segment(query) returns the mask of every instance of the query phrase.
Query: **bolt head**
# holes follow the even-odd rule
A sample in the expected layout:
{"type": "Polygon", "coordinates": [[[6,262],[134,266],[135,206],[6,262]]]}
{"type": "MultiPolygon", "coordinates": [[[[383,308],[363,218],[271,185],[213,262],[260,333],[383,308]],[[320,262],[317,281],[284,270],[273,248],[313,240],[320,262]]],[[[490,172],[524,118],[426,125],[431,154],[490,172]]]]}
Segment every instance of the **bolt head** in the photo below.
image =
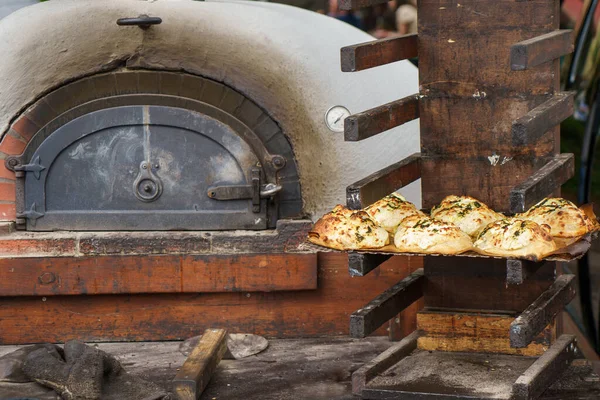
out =
{"type": "Polygon", "coordinates": [[[9,165],[13,167],[14,167],[18,164],[18,160],[14,159],[10,159],[8,162],[9,165]]]}

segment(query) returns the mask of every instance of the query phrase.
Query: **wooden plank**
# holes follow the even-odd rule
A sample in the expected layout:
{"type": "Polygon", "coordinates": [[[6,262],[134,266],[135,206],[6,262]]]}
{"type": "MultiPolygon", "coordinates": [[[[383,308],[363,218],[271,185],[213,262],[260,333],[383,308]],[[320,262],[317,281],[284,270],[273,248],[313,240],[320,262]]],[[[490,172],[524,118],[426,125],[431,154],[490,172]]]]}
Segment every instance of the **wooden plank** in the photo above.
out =
{"type": "Polygon", "coordinates": [[[416,153],[392,165],[374,173],[367,177],[347,187],[346,191],[348,208],[357,210],[365,207],[409,184],[420,178],[420,154],[416,153]]]}
{"type": "Polygon", "coordinates": [[[525,260],[514,259],[510,259],[506,261],[507,270],[506,273],[506,281],[507,285],[518,285],[523,284],[526,280],[535,275],[538,270],[546,264],[543,262],[536,262],[525,260]]]}
{"type": "Polygon", "coordinates": [[[353,313],[350,317],[350,336],[354,338],[363,338],[370,334],[410,305],[422,297],[423,293],[424,274],[423,269],[419,269],[378,296],[362,308],[353,313]]]}
{"type": "Polygon", "coordinates": [[[180,400],[197,400],[205,389],[227,349],[227,332],[222,329],[206,329],[198,344],[192,351],[176,375],[173,381],[173,387],[176,394],[180,400]]]}
{"type": "Polygon", "coordinates": [[[555,263],[544,263],[535,273],[518,285],[507,285],[505,277],[507,272],[506,260],[486,259],[473,259],[453,257],[428,257],[423,260],[426,279],[424,290],[425,306],[429,308],[459,310],[495,310],[515,314],[520,313],[528,307],[546,290],[551,286],[555,278],[555,263]]]}
{"type": "Polygon", "coordinates": [[[418,93],[360,113],[355,114],[348,117],[344,120],[344,129],[345,141],[360,141],[376,135],[408,122],[419,118],[419,100],[418,93]]]}
{"type": "Polygon", "coordinates": [[[554,344],[519,377],[513,386],[513,398],[516,400],[528,400],[536,398],[542,394],[568,367],[570,363],[576,356],[575,336],[571,335],[562,335],[554,344]]]}
{"type": "Polygon", "coordinates": [[[509,337],[509,327],[515,316],[507,314],[497,314],[466,312],[453,312],[429,311],[425,310],[417,313],[417,328],[419,332],[418,349],[430,351],[479,352],[531,356],[538,356],[544,353],[555,338],[555,327],[550,323],[536,338],[535,342],[524,348],[511,348],[509,337]]]}
{"type": "Polygon", "coordinates": [[[408,336],[392,346],[372,360],[361,367],[352,374],[352,393],[358,396],[365,387],[369,381],[386,370],[391,367],[399,361],[409,355],[416,349],[418,333],[414,332],[408,336]]]}
{"type": "Polygon", "coordinates": [[[387,255],[377,254],[373,254],[357,253],[350,252],[348,255],[348,264],[349,272],[351,276],[364,276],[372,271],[391,258],[393,256],[387,255]]]}
{"type": "Polygon", "coordinates": [[[541,138],[547,131],[554,127],[573,114],[574,108],[574,92],[567,92],[565,93],[558,93],[544,103],[528,112],[527,114],[514,121],[512,127],[512,141],[515,146],[520,146],[535,142],[541,138]]]}
{"type": "Polygon", "coordinates": [[[0,259],[0,296],[31,296],[120,294],[127,293],[196,293],[250,291],[289,291],[317,289],[317,255],[313,253],[295,254],[288,254],[220,255],[201,255],[189,256],[181,255],[127,256],[66,257],[7,259],[0,259]]]}
{"type": "Polygon", "coordinates": [[[344,47],[341,50],[341,68],[342,72],[352,72],[359,71],[407,59],[413,58],[418,56],[418,38],[417,34],[408,34],[405,35],[382,39],[344,47]]]}
{"type": "Polygon", "coordinates": [[[558,277],[552,286],[538,297],[532,304],[511,323],[510,328],[510,346],[516,348],[522,348],[528,346],[532,341],[576,295],[576,281],[574,275],[563,275],[558,277]]]}
{"type": "Polygon", "coordinates": [[[513,188],[510,194],[510,213],[516,213],[523,212],[546,196],[550,195],[558,189],[574,175],[574,158],[573,154],[559,154],[547,163],[543,167],[521,183],[513,188]]]}
{"type": "MultiPolygon", "coordinates": [[[[422,258],[397,256],[389,260],[384,267],[362,278],[351,278],[348,273],[348,260],[346,254],[320,253],[318,257],[318,288],[314,290],[279,292],[242,292],[190,294],[148,294],[126,295],[3,297],[0,302],[0,344],[19,343],[57,343],[76,338],[86,341],[131,341],[184,340],[211,326],[216,326],[232,332],[245,332],[271,337],[291,337],[345,336],[349,334],[348,316],[369,301],[408,275],[410,271],[421,266],[422,258]]],[[[381,329],[375,334],[387,336],[387,330],[381,329]]]]}
{"type": "Polygon", "coordinates": [[[574,48],[573,30],[565,29],[552,32],[522,41],[511,46],[510,55],[510,62],[512,71],[522,71],[556,59],[573,52],[574,48]]]}
{"type": "Polygon", "coordinates": [[[340,10],[354,10],[367,7],[372,6],[379,4],[387,3],[390,0],[338,0],[338,6],[340,10]]]}

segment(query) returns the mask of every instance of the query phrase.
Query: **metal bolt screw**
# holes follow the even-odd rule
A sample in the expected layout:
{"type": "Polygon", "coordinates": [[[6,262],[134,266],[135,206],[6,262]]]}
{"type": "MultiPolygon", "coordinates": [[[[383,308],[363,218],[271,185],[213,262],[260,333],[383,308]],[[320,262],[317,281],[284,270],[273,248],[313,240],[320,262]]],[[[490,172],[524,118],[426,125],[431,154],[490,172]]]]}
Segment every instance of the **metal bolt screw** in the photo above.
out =
{"type": "Polygon", "coordinates": [[[155,163],[154,166],[155,169],[159,169],[159,164],[157,163],[155,163]]]}
{"type": "Polygon", "coordinates": [[[8,164],[12,167],[16,167],[14,166],[18,165],[18,160],[14,159],[10,159],[8,162],[8,164]]]}
{"type": "Polygon", "coordinates": [[[282,167],[285,165],[285,161],[282,157],[278,156],[274,156],[272,160],[274,166],[278,167],[282,167]]]}
{"type": "Polygon", "coordinates": [[[146,184],[144,187],[144,191],[148,193],[150,193],[152,190],[152,188],[150,184],[146,184]]]}
{"type": "Polygon", "coordinates": [[[147,169],[147,164],[143,164],[142,167],[143,169],[147,169]]]}
{"type": "Polygon", "coordinates": [[[45,272],[37,278],[40,284],[44,284],[45,285],[50,284],[56,281],[56,277],[54,273],[52,272],[45,272]]]}

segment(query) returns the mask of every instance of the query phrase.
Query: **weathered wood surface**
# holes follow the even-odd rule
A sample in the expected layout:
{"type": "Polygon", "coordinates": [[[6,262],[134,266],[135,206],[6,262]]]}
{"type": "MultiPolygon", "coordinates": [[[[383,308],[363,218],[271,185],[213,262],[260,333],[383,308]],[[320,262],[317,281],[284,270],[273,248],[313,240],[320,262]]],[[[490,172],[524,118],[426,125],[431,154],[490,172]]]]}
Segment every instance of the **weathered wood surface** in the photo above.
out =
{"type": "Polygon", "coordinates": [[[519,285],[536,274],[536,272],[546,264],[545,262],[535,262],[526,260],[514,259],[510,259],[506,261],[507,268],[506,275],[506,280],[507,284],[512,285],[519,285]]]}
{"type": "Polygon", "coordinates": [[[400,161],[372,174],[365,178],[347,187],[346,191],[348,208],[357,210],[365,207],[409,184],[415,181],[421,177],[421,158],[419,152],[400,161]]]}
{"type": "Polygon", "coordinates": [[[544,392],[548,387],[552,385],[568,367],[570,363],[576,356],[575,337],[572,335],[562,335],[548,350],[548,351],[539,358],[518,378],[513,386],[513,398],[516,400],[528,400],[536,398],[544,392]]]}
{"type": "Polygon", "coordinates": [[[553,31],[552,32],[519,42],[511,46],[510,59],[511,69],[514,71],[520,71],[535,67],[539,65],[558,58],[564,55],[569,54],[574,51],[574,44],[573,31],[569,29],[553,31]]]}
{"type": "Polygon", "coordinates": [[[558,93],[545,102],[530,111],[525,115],[514,121],[512,127],[512,141],[515,146],[520,146],[536,142],[541,137],[549,130],[559,124],[573,114],[574,110],[574,92],[568,92],[566,93],[558,93]]]}
{"type": "Polygon", "coordinates": [[[317,254],[289,254],[235,255],[198,255],[194,256],[172,255],[125,256],[67,257],[0,259],[0,296],[32,296],[158,293],[192,293],[258,291],[264,292],[281,291],[308,290],[317,288],[317,254]]]}
{"type": "Polygon", "coordinates": [[[224,355],[227,350],[227,332],[222,329],[206,329],[199,342],[193,349],[179,370],[173,381],[173,385],[174,391],[179,400],[197,400],[203,392],[224,355]]]}
{"type": "Polygon", "coordinates": [[[574,158],[573,154],[561,154],[556,156],[527,179],[513,188],[510,194],[510,212],[515,213],[524,212],[531,206],[537,203],[545,197],[550,195],[558,189],[574,175],[574,158]]]}
{"type": "MultiPolygon", "coordinates": [[[[331,400],[352,400],[351,385],[351,375],[387,350],[393,348],[387,338],[373,337],[357,340],[344,337],[330,338],[292,339],[270,339],[268,349],[255,356],[239,360],[222,360],[210,383],[202,395],[201,400],[224,399],[267,400],[298,399],[331,400]]],[[[172,379],[187,358],[180,350],[180,342],[165,342],[117,343],[98,343],[99,349],[115,356],[127,371],[156,383],[167,390],[171,390],[172,379]]],[[[600,381],[583,360],[575,360],[570,368],[549,387],[539,400],[564,400],[568,399],[597,400],[600,396],[600,381]]],[[[483,356],[474,360],[490,378],[495,378],[496,360],[483,356]]],[[[0,346],[0,356],[16,350],[19,346],[0,346]]],[[[429,387],[433,387],[434,377],[424,376],[429,387]]],[[[459,356],[455,353],[433,353],[444,356],[459,356]]],[[[501,356],[507,358],[512,360],[512,356],[501,356]]],[[[3,386],[0,382],[0,394],[3,386]]],[[[531,364],[528,358],[523,358],[531,364]]],[[[412,357],[404,360],[410,361],[412,357]]]]}
{"type": "Polygon", "coordinates": [[[417,326],[420,336],[418,340],[418,348],[423,350],[434,351],[468,352],[493,353],[530,356],[538,356],[544,353],[555,339],[555,327],[551,325],[545,327],[541,333],[537,335],[534,342],[524,348],[514,348],[510,347],[509,332],[510,324],[514,319],[514,315],[509,315],[460,312],[441,312],[424,310],[417,314],[417,326]]]}
{"type": "Polygon", "coordinates": [[[373,254],[359,253],[350,252],[348,255],[348,262],[349,272],[351,276],[364,276],[372,271],[391,258],[392,256],[388,255],[378,254],[373,254]]]}
{"type": "Polygon", "coordinates": [[[511,189],[541,167],[544,159],[558,151],[557,128],[552,128],[534,144],[517,147],[512,144],[512,123],[546,101],[559,87],[559,66],[558,59],[518,73],[510,69],[510,48],[513,44],[554,31],[558,28],[559,20],[558,3],[546,1],[521,1],[505,0],[491,1],[469,0],[457,2],[447,0],[420,0],[418,4],[420,101],[421,152],[423,156],[422,171],[423,208],[430,208],[448,194],[468,194],[501,211],[508,211],[508,200],[511,189]],[[485,32],[484,36],[472,32],[485,32]]]}
{"type": "Polygon", "coordinates": [[[419,118],[418,95],[412,95],[399,100],[394,101],[372,109],[349,116],[344,121],[344,135],[345,141],[360,141],[371,137],[408,122],[419,118]]]}
{"type": "Polygon", "coordinates": [[[297,252],[300,244],[304,243],[313,223],[309,220],[278,220],[276,230],[260,231],[225,231],[203,232],[186,231],[172,232],[24,232],[16,232],[9,235],[0,235],[0,258],[57,257],[73,257],[119,255],[158,255],[243,254],[297,252]]]}
{"type": "Polygon", "coordinates": [[[339,0],[338,5],[341,10],[355,10],[379,4],[387,3],[390,0],[339,0]]]}
{"type": "Polygon", "coordinates": [[[387,290],[350,316],[350,336],[354,338],[363,338],[377,330],[381,326],[417,300],[422,297],[423,293],[424,275],[423,269],[419,269],[387,290]]]}
{"type": "Polygon", "coordinates": [[[554,263],[546,263],[539,268],[536,273],[518,285],[507,285],[505,277],[507,268],[506,260],[486,259],[474,259],[447,257],[426,257],[424,261],[424,268],[427,279],[424,288],[425,307],[443,310],[497,310],[516,314],[521,312],[531,305],[554,281],[554,263]]]}
{"type": "Polygon", "coordinates": [[[382,39],[344,47],[341,50],[341,68],[342,72],[352,72],[359,71],[407,59],[413,58],[418,56],[418,38],[417,34],[409,34],[405,35],[382,39]]]}
{"type": "Polygon", "coordinates": [[[575,296],[576,292],[576,280],[574,275],[562,275],[544,292],[525,310],[510,324],[510,346],[516,348],[522,348],[528,346],[531,342],[555,317],[575,296]]]}
{"type": "MultiPolygon", "coordinates": [[[[70,339],[97,341],[181,340],[197,335],[199,331],[214,326],[226,329],[232,333],[250,333],[274,337],[309,337],[333,335],[349,335],[348,319],[350,314],[421,266],[421,258],[395,256],[376,271],[364,277],[354,279],[348,275],[348,257],[342,254],[320,253],[318,257],[318,290],[262,293],[258,292],[179,294],[68,296],[3,297],[0,303],[0,344],[51,342],[63,342],[70,339]]],[[[387,335],[385,328],[376,334],[387,335]]]]}
{"type": "Polygon", "coordinates": [[[417,348],[418,332],[413,332],[399,342],[391,346],[385,351],[352,373],[352,393],[356,395],[360,395],[361,391],[365,388],[369,381],[389,368],[405,357],[409,355],[417,348]]]}

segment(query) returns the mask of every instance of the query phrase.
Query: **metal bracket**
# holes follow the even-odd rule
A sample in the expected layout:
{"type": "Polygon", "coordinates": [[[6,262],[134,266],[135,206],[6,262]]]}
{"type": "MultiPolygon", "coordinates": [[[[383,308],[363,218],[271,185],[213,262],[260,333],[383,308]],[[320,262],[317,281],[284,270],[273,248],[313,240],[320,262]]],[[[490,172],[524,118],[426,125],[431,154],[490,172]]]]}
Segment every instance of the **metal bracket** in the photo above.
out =
{"type": "Polygon", "coordinates": [[[29,220],[34,227],[37,220],[37,219],[41,218],[46,214],[38,212],[37,213],[36,207],[36,203],[34,202],[31,206],[29,210],[21,213],[19,213],[15,216],[18,218],[24,218],[29,220]]]}
{"type": "Polygon", "coordinates": [[[20,165],[17,159],[15,158],[7,160],[7,168],[15,172],[15,176],[18,178],[24,177],[24,173],[29,172],[33,172],[35,179],[40,180],[41,172],[47,168],[40,163],[40,158],[39,156],[34,159],[32,163],[24,165],[20,165]]]}
{"type": "Polygon", "coordinates": [[[260,213],[260,203],[262,198],[270,198],[274,196],[282,190],[282,186],[277,184],[269,183],[261,185],[261,170],[258,168],[252,168],[252,185],[242,185],[220,186],[209,187],[207,193],[208,197],[215,200],[225,201],[230,200],[235,200],[252,199],[253,209],[254,213],[260,213]]]}

